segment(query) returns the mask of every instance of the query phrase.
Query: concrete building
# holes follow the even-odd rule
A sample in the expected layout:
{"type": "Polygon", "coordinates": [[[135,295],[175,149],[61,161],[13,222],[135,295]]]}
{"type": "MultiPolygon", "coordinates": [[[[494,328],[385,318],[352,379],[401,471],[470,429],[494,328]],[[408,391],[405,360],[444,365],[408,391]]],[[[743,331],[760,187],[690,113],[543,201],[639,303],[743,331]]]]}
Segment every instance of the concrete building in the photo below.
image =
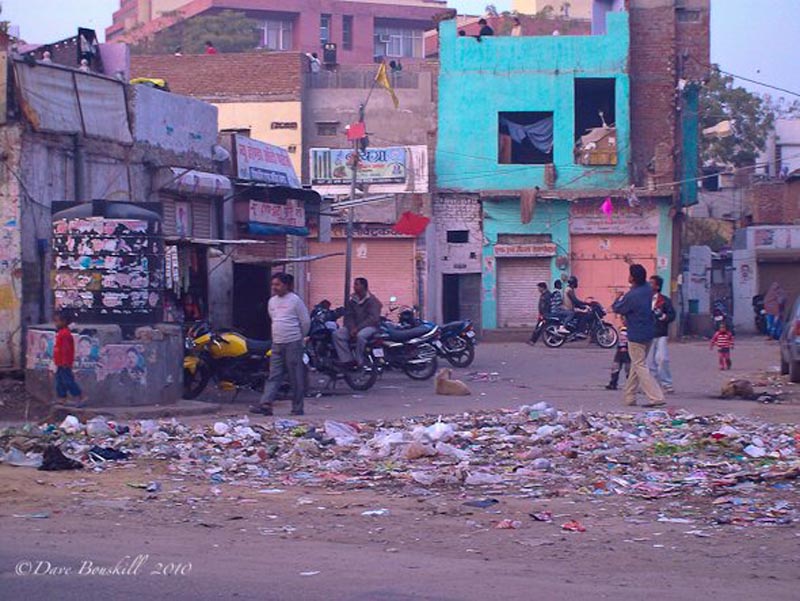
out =
{"type": "Polygon", "coordinates": [[[362,0],[293,0],[289,2],[272,0],[122,0],[118,11],[114,12],[112,25],[106,30],[106,40],[131,43],[150,36],[175,24],[178,20],[230,10],[242,11],[261,25],[260,48],[276,51],[318,52],[322,59],[324,44],[335,44],[337,63],[348,65],[369,63],[382,56],[408,63],[424,59],[423,35],[426,30],[435,28],[434,17],[447,10],[446,2],[435,0],[401,0],[393,2],[362,0]]]}
{"type": "Polygon", "coordinates": [[[682,107],[696,103],[700,70],[675,69],[678,55],[708,62],[708,3],[698,2],[691,21],[679,17],[687,3],[644,1],[628,3],[630,12],[619,10],[623,3],[598,1],[593,9],[595,36],[489,37],[481,40],[457,36],[455,20],[440,24],[441,52],[440,97],[436,173],[439,192],[434,208],[439,253],[434,260],[438,291],[436,304],[439,316],[475,318],[474,307],[479,306],[483,329],[532,326],[536,319],[536,284],[574,274],[581,280],[580,297],[594,297],[608,307],[618,291],[627,288],[627,264],[635,261],[672,282],[676,238],[683,206],[695,203],[696,187],[675,185],[683,173],[698,174],[698,120],[682,107]],[[658,117],[641,105],[659,93],[658,117]],[[466,214],[481,220],[480,237],[475,227],[464,227],[466,214]],[[694,16],[700,17],[700,30],[680,31],[679,21],[695,27],[694,16]],[[665,90],[650,90],[658,82],[665,90]],[[602,28],[595,16],[603,16],[602,28]]]}
{"type": "MultiPolygon", "coordinates": [[[[65,310],[75,314],[79,353],[78,378],[97,404],[136,404],[173,401],[181,397],[181,328],[170,322],[165,282],[192,280],[177,263],[172,270],[164,268],[172,231],[180,229],[180,237],[219,238],[218,202],[230,191],[229,179],[215,173],[214,148],[217,136],[216,109],[206,103],[143,86],[128,86],[117,79],[53,64],[3,57],[2,69],[12,72],[13,87],[4,92],[0,137],[5,158],[0,189],[2,253],[0,265],[0,368],[26,369],[30,391],[51,398],[47,375],[52,366],[52,318],[54,310],[65,310]],[[163,208],[171,203],[183,210],[170,212],[163,208]]],[[[199,259],[189,264],[209,289],[206,263],[199,259]]]]}
{"type": "Polygon", "coordinates": [[[785,177],[795,172],[800,173],[800,118],[782,118],[775,120],[774,127],[767,140],[765,151],[759,158],[758,162],[761,164],[766,163],[764,170],[765,174],[771,177],[785,177]]]}
{"type": "Polygon", "coordinates": [[[592,15],[593,0],[514,0],[512,3],[512,10],[519,13],[529,15],[541,14],[549,7],[553,16],[564,16],[570,18],[577,18],[590,19],[592,15]]]}

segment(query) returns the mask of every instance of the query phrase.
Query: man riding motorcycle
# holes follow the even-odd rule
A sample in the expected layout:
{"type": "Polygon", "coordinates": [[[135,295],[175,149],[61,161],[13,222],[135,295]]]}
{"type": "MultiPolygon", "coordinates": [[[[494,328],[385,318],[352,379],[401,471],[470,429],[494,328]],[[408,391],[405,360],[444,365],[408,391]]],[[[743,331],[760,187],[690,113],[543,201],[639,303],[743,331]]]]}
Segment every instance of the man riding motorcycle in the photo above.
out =
{"type": "Polygon", "coordinates": [[[563,324],[559,327],[558,332],[565,335],[577,330],[580,334],[585,326],[589,308],[586,303],[578,298],[575,291],[578,287],[578,279],[575,275],[569,277],[563,299],[564,312],[569,315],[563,319],[563,324]]]}
{"type": "Polygon", "coordinates": [[[363,365],[366,346],[370,338],[377,332],[381,322],[381,314],[382,304],[380,300],[369,292],[368,282],[366,278],[361,277],[354,280],[354,294],[346,303],[344,315],[344,326],[335,332],[333,338],[340,364],[344,367],[353,367],[363,365]],[[356,358],[354,358],[350,349],[349,342],[352,338],[356,338],[356,358]]]}

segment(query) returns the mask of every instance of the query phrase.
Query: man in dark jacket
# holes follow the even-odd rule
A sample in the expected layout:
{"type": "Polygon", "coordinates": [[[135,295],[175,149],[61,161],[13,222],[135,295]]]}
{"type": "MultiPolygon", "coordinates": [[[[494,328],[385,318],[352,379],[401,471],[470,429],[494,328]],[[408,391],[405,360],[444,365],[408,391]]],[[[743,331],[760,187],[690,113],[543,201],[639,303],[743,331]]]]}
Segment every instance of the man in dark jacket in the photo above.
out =
{"type": "MultiPolygon", "coordinates": [[[[551,314],[551,309],[552,295],[548,288],[548,284],[545,282],[539,282],[537,286],[540,294],[538,305],[538,312],[540,317],[545,319],[551,314]]],[[[534,345],[538,337],[536,335],[536,328],[535,326],[528,343],[530,345],[534,345]]]]}
{"type": "Polygon", "coordinates": [[[650,401],[642,406],[649,407],[664,405],[664,393],[648,369],[646,363],[647,352],[655,333],[655,322],[652,306],[652,290],[647,282],[647,274],[643,265],[633,264],[629,268],[631,288],[628,293],[620,293],[613,306],[614,313],[624,316],[628,327],[629,353],[631,361],[631,373],[626,383],[624,395],[625,405],[636,405],[636,389],[640,388],[650,401]]]}
{"type": "Polygon", "coordinates": [[[374,335],[380,325],[382,303],[373,295],[369,291],[367,278],[355,278],[354,283],[354,294],[346,304],[344,318],[344,327],[338,329],[334,334],[334,343],[339,360],[343,364],[350,366],[363,364],[366,345],[370,337],[374,335]],[[352,338],[356,338],[356,357],[354,361],[349,345],[352,338]]]}
{"type": "Polygon", "coordinates": [[[650,278],[650,285],[653,292],[652,305],[655,322],[655,335],[647,356],[647,364],[650,372],[661,385],[664,391],[668,393],[674,393],[672,377],[670,370],[668,346],[668,326],[676,319],[676,313],[670,298],[661,293],[664,281],[660,276],[655,275],[650,278]]]}

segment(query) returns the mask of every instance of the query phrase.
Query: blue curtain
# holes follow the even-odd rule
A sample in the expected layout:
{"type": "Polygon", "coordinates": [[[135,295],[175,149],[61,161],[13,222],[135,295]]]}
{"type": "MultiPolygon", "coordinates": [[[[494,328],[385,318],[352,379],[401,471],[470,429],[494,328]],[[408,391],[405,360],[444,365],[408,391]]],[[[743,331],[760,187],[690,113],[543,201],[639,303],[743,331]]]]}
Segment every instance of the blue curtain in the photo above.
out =
{"type": "Polygon", "coordinates": [[[529,125],[523,125],[513,122],[506,118],[501,118],[501,124],[507,128],[510,136],[515,143],[521,143],[527,138],[536,149],[545,154],[551,154],[553,146],[553,129],[554,125],[553,116],[545,117],[534,123],[529,125]]]}

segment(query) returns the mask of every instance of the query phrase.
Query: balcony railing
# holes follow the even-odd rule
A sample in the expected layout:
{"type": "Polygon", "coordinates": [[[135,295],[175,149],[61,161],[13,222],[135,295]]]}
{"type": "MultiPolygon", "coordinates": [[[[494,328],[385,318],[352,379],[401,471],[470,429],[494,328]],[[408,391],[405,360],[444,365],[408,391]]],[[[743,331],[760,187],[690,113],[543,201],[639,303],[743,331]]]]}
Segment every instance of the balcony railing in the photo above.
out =
{"type": "MultiPolygon", "coordinates": [[[[373,84],[378,66],[371,69],[349,69],[334,71],[323,71],[316,73],[306,73],[306,83],[308,88],[325,89],[369,89],[373,84]]],[[[393,89],[419,89],[419,73],[410,71],[400,71],[389,74],[393,89]]]]}

